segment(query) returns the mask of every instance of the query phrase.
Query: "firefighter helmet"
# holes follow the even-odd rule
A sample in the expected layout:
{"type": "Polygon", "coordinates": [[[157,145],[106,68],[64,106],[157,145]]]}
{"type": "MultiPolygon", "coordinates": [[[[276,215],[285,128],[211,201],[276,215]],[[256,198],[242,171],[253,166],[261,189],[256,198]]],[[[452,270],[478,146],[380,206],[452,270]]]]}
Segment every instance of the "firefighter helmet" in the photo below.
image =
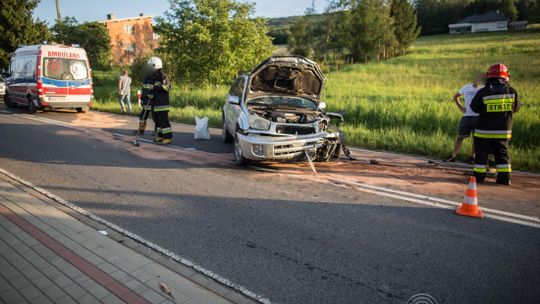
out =
{"type": "Polygon", "coordinates": [[[161,69],[163,65],[162,64],[162,60],[160,58],[156,57],[151,57],[147,62],[148,65],[151,66],[155,70],[161,69]]]}
{"type": "Polygon", "coordinates": [[[490,66],[486,74],[487,79],[492,78],[501,78],[508,82],[509,78],[509,73],[507,68],[504,64],[500,63],[498,63],[490,66]]]}

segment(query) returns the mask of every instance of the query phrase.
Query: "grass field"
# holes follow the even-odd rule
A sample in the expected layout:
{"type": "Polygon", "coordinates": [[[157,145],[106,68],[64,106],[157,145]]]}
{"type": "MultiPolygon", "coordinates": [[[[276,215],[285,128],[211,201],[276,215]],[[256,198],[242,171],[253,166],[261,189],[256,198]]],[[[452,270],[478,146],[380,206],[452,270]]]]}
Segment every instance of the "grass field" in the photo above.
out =
{"type": "MultiPolygon", "coordinates": [[[[511,145],[514,168],[519,169],[540,172],[540,29],[517,32],[493,33],[453,36],[447,35],[420,37],[407,55],[380,63],[356,64],[341,67],[339,72],[328,73],[324,98],[330,111],[345,113],[346,123],[342,126],[349,144],[362,147],[439,157],[447,156],[451,151],[461,113],[452,102],[452,95],[476,73],[485,71],[490,63],[503,62],[510,68],[512,85],[519,91],[521,99],[525,104],[521,111],[515,115],[513,138],[511,145]]],[[[173,120],[192,123],[195,115],[210,117],[211,126],[219,127],[221,123],[221,107],[227,90],[227,86],[218,86],[195,88],[177,86],[172,90],[173,109],[170,114],[173,120]]],[[[114,79],[110,74],[95,72],[95,109],[118,112],[114,79]]],[[[471,141],[467,141],[459,158],[466,159],[469,155],[471,141]]]]}

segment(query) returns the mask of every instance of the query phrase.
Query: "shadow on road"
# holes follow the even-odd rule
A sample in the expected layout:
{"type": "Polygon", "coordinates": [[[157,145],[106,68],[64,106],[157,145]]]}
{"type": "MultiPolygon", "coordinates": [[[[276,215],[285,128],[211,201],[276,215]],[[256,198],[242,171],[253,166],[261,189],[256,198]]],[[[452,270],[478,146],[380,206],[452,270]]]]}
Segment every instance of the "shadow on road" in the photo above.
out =
{"type": "MultiPolygon", "coordinates": [[[[265,295],[278,302],[289,303],[403,303],[411,296],[419,292],[427,292],[443,303],[532,303],[540,299],[540,292],[536,287],[540,282],[537,272],[540,267],[540,236],[537,229],[489,219],[481,220],[455,216],[451,210],[376,204],[383,199],[368,196],[365,203],[354,204],[345,201],[266,199],[247,197],[230,197],[188,194],[181,188],[176,192],[105,190],[96,190],[113,198],[104,203],[97,200],[81,200],[74,203],[133,231],[207,268],[265,295]]],[[[83,188],[48,186],[53,192],[72,193],[84,197],[89,190],[83,188]]]]}

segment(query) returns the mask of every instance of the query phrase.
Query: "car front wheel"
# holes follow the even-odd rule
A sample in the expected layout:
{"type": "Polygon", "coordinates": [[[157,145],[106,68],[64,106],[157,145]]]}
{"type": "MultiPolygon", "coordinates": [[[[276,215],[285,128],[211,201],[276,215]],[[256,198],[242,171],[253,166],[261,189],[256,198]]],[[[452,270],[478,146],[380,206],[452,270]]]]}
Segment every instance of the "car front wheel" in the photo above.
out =
{"type": "Polygon", "coordinates": [[[234,163],[238,166],[242,166],[246,164],[246,160],[243,155],[243,154],[239,141],[239,136],[235,136],[234,141],[234,163]]]}
{"type": "Polygon", "coordinates": [[[224,143],[232,143],[234,139],[234,138],[229,132],[227,129],[226,125],[225,120],[223,120],[222,131],[222,139],[224,143]]]}

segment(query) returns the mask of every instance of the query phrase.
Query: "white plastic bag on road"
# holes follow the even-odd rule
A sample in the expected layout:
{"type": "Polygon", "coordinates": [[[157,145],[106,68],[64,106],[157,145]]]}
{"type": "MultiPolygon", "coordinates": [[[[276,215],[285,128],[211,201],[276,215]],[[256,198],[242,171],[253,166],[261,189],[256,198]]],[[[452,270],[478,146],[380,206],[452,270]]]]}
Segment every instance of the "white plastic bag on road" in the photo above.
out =
{"type": "Polygon", "coordinates": [[[210,138],[208,123],[209,119],[208,117],[198,118],[200,117],[195,117],[195,121],[196,125],[195,124],[194,140],[203,139],[209,140],[210,138]]]}

